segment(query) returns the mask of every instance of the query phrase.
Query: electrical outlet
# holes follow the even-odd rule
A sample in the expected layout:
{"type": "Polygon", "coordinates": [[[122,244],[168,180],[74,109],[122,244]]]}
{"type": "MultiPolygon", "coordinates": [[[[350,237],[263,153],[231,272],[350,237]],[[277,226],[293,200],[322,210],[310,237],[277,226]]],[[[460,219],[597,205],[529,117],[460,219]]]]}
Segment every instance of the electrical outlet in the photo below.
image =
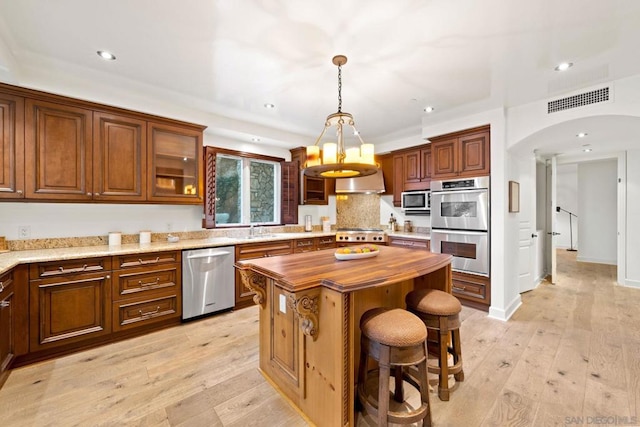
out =
{"type": "Polygon", "coordinates": [[[19,226],[18,229],[18,237],[21,239],[26,239],[30,238],[30,226],[19,226]]]}
{"type": "Polygon", "coordinates": [[[168,222],[167,224],[166,222],[166,230],[167,232],[171,232],[173,227],[172,228],[172,223],[168,222]]]}

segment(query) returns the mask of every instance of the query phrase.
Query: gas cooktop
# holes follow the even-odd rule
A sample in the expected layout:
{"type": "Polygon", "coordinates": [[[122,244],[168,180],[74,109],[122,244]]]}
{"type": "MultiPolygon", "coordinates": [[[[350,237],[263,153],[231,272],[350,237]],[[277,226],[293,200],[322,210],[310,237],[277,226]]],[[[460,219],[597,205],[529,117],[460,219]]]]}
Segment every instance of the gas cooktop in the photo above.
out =
{"type": "Polygon", "coordinates": [[[339,228],[336,233],[336,242],[355,242],[372,243],[370,242],[382,243],[386,241],[386,235],[382,229],[376,228],[339,228]]]}

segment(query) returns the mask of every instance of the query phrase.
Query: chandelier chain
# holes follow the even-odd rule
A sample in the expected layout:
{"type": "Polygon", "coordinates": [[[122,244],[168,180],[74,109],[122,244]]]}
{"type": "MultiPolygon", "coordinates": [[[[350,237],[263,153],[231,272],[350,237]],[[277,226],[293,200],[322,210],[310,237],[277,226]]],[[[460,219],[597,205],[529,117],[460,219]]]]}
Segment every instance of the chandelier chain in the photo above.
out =
{"type": "Polygon", "coordinates": [[[338,65],[338,110],[339,114],[341,112],[342,100],[341,91],[342,87],[341,76],[341,65],[338,65]]]}

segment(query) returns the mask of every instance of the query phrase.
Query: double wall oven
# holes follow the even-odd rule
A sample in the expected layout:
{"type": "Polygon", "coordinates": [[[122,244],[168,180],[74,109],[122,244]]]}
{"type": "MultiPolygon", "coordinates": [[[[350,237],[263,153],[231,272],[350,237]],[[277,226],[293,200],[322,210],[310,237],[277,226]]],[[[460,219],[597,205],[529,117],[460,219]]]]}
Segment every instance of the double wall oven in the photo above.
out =
{"type": "Polygon", "coordinates": [[[453,254],[452,266],[453,270],[468,273],[480,275],[488,277],[490,272],[489,205],[489,177],[470,178],[436,181],[431,181],[431,252],[453,254]]]}

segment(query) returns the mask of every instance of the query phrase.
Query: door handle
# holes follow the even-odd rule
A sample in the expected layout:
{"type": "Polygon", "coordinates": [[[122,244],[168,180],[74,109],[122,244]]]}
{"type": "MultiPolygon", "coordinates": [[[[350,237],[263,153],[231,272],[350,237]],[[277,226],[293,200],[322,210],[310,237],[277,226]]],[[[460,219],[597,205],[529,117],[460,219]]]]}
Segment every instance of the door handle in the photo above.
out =
{"type": "Polygon", "coordinates": [[[539,236],[537,234],[533,233],[532,235],[531,233],[531,238],[536,238],[539,236]]]}
{"type": "Polygon", "coordinates": [[[547,234],[554,236],[559,235],[562,233],[554,232],[547,232],[547,234]]]}

